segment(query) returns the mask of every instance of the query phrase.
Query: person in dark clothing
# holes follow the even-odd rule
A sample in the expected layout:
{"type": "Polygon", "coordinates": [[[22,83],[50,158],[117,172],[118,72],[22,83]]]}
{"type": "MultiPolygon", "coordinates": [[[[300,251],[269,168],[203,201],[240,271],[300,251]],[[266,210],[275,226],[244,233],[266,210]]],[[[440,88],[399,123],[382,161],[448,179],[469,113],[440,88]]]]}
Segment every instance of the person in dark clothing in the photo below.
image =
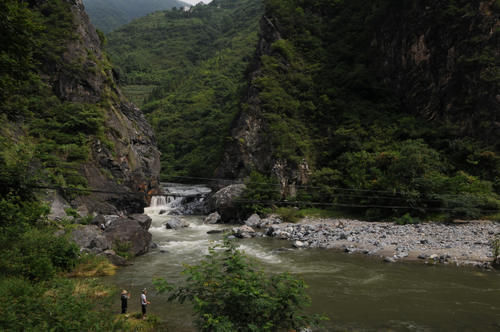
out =
{"type": "Polygon", "coordinates": [[[125,290],[123,290],[121,294],[121,313],[124,314],[126,313],[128,304],[128,300],[130,297],[130,293],[125,290]]]}

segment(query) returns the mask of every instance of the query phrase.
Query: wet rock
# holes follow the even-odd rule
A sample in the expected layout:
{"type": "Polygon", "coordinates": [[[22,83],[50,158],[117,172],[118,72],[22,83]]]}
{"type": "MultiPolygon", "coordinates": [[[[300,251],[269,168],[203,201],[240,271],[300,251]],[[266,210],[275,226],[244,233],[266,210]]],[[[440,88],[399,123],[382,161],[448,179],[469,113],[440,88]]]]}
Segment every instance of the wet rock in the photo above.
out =
{"type": "Polygon", "coordinates": [[[294,247],[297,248],[302,248],[307,247],[307,244],[305,242],[299,241],[295,241],[293,244],[294,247]]]}
{"type": "Polygon", "coordinates": [[[255,236],[255,230],[252,228],[248,226],[244,225],[244,226],[233,228],[233,235],[238,238],[250,238],[255,236]]]}
{"type": "Polygon", "coordinates": [[[419,260],[420,259],[427,259],[429,256],[426,254],[422,254],[424,253],[418,255],[419,260]]]}
{"type": "Polygon", "coordinates": [[[437,261],[439,259],[439,255],[435,254],[433,254],[429,256],[429,258],[435,261],[437,261]]]}
{"type": "Polygon", "coordinates": [[[384,262],[391,263],[396,263],[396,259],[395,259],[392,257],[384,257],[384,262]]]}
{"type": "Polygon", "coordinates": [[[151,242],[150,247],[152,249],[157,249],[158,247],[158,246],[155,242],[151,242]]]}
{"type": "Polygon", "coordinates": [[[159,213],[159,215],[163,215],[163,214],[167,213],[167,210],[160,210],[159,213]]]}
{"type": "Polygon", "coordinates": [[[165,225],[167,229],[172,229],[177,230],[177,229],[189,227],[189,223],[181,219],[177,218],[171,218],[165,225]]]}
{"type": "Polygon", "coordinates": [[[203,223],[206,224],[214,224],[218,223],[221,219],[221,217],[219,213],[218,212],[214,212],[210,214],[205,218],[203,223]]]}
{"type": "Polygon", "coordinates": [[[253,214],[245,221],[245,225],[255,228],[256,227],[260,227],[261,222],[261,218],[257,214],[253,214]]]}
{"type": "Polygon", "coordinates": [[[206,232],[208,233],[206,234],[219,234],[224,232],[224,230],[211,230],[206,232]]]}

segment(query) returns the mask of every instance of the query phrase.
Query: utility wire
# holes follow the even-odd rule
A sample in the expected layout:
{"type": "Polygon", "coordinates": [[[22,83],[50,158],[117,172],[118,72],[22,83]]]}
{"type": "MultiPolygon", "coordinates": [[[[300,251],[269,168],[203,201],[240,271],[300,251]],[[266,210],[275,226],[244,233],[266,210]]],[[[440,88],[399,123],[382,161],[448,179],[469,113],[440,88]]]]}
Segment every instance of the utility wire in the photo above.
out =
{"type": "MultiPolygon", "coordinates": [[[[384,193],[392,195],[393,198],[397,195],[405,195],[405,192],[398,191],[376,190],[369,189],[349,188],[344,188],[325,185],[323,186],[301,185],[293,185],[297,188],[314,189],[324,190],[329,189],[336,191],[358,192],[365,193],[384,193]]],[[[246,183],[240,180],[217,178],[196,177],[188,176],[171,176],[168,178],[188,179],[199,180],[203,180],[217,182],[232,182],[235,184],[260,185],[262,186],[282,188],[279,183],[274,184],[272,183],[256,182],[252,182],[246,183]]],[[[430,193],[426,195],[437,196],[435,195],[444,196],[448,198],[453,197],[463,197],[462,195],[456,194],[442,194],[430,193]]],[[[429,201],[441,201],[439,200],[432,200],[426,199],[429,201]]],[[[271,192],[274,189],[266,189],[271,192]]],[[[263,191],[265,189],[259,189],[263,191]]]]}

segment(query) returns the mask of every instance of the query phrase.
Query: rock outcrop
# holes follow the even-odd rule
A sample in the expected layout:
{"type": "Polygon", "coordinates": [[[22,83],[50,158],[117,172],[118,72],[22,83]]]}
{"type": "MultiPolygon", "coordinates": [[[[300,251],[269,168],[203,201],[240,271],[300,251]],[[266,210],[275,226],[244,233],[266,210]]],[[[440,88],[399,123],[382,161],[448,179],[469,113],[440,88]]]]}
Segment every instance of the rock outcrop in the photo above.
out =
{"type": "Polygon", "coordinates": [[[384,14],[384,20],[374,33],[371,46],[378,50],[378,57],[373,61],[384,81],[396,91],[406,111],[418,114],[430,120],[446,120],[459,125],[463,134],[487,136],[492,138],[500,136],[500,91],[498,83],[498,67],[500,63],[499,16],[499,5],[494,1],[472,0],[467,2],[467,6],[460,4],[453,5],[448,1],[413,1],[413,6],[388,6],[384,14]],[[486,118],[488,123],[483,123],[486,118]]]}
{"type": "Polygon", "coordinates": [[[94,219],[99,221],[99,225],[87,225],[78,227],[71,232],[70,238],[80,247],[82,252],[86,252],[98,255],[103,255],[109,258],[114,263],[118,265],[123,265],[123,258],[113,256],[117,255],[116,251],[121,250],[129,256],[134,257],[148,252],[151,246],[152,235],[148,231],[151,224],[151,218],[146,215],[135,214],[129,217],[109,216],[99,216],[94,219]]]}
{"type": "Polygon", "coordinates": [[[60,100],[66,102],[74,102],[99,105],[105,113],[106,142],[96,138],[92,138],[90,159],[79,168],[80,174],[87,180],[90,194],[66,200],[72,207],[88,213],[116,214],[120,213],[142,213],[144,207],[148,205],[150,194],[158,190],[158,176],[160,168],[159,154],[153,132],[141,111],[125,99],[116,84],[110,64],[102,50],[101,39],[89,20],[81,0],[66,0],[70,5],[73,18],[73,32],[78,37],[68,40],[62,60],[55,63],[47,63],[48,76],[44,78],[60,100]],[[82,67],[80,71],[69,70],[66,64],[77,63],[82,67]]]}

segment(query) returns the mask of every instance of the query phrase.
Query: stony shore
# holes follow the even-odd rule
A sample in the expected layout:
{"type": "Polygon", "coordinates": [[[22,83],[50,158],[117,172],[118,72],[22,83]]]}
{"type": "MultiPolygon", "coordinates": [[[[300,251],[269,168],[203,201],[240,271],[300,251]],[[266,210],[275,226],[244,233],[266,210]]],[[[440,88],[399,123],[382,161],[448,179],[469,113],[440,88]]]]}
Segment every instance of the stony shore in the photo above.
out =
{"type": "Polygon", "coordinates": [[[283,223],[276,217],[261,219],[255,215],[248,219],[245,226],[233,229],[234,236],[241,237],[268,236],[291,241],[296,248],[312,248],[339,249],[352,254],[357,253],[378,256],[388,262],[406,261],[410,260],[424,262],[428,264],[440,263],[444,264],[469,265],[487,268],[491,267],[496,258],[493,254],[493,241],[500,236],[500,223],[488,221],[470,221],[451,224],[435,223],[427,223],[407,225],[399,225],[387,222],[367,222],[355,220],[306,218],[295,224],[283,223]]]}

